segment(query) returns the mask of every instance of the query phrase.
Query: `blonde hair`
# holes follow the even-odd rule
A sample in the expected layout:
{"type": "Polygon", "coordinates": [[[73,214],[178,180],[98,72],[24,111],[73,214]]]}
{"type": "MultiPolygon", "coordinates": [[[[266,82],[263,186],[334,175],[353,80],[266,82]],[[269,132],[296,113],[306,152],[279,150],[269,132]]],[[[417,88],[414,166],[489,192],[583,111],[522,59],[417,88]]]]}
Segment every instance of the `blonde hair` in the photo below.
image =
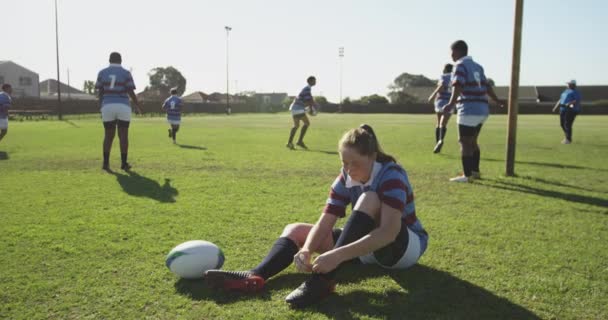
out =
{"type": "Polygon", "coordinates": [[[347,147],[355,149],[359,155],[370,156],[376,153],[376,161],[383,163],[388,162],[396,162],[394,157],[383,152],[383,151],[371,126],[364,124],[359,127],[352,129],[345,133],[339,142],[338,147],[340,151],[347,147]]]}

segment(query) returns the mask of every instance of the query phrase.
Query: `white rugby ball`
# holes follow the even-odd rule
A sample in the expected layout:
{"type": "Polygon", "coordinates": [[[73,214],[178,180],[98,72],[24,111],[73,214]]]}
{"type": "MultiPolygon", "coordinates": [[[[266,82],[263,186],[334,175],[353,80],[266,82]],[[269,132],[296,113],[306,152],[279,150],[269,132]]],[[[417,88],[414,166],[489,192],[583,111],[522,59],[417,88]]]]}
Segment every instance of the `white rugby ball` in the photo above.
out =
{"type": "Polygon", "coordinates": [[[223,265],[225,259],[223,253],[219,247],[211,242],[200,240],[191,240],[178,245],[170,251],[166,258],[166,266],[175,274],[182,278],[191,279],[202,278],[205,271],[212,269],[220,269],[223,265]]]}

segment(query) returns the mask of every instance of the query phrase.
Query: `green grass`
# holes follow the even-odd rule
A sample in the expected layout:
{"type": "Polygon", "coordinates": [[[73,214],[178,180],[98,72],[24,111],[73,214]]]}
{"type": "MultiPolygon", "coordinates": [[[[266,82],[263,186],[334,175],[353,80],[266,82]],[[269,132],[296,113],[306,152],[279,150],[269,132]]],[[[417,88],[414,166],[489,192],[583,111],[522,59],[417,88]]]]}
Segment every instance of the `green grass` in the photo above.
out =
{"type": "MultiPolygon", "coordinates": [[[[433,155],[434,115],[321,115],[313,119],[306,141],[311,151],[288,151],[284,146],[291,120],[287,114],[267,115],[240,114],[231,116],[187,116],[177,138],[182,147],[172,145],[166,135],[166,124],[162,118],[136,118],[132,124],[130,161],[134,166],[134,175],[101,172],[102,126],[98,119],[10,122],[10,132],[0,144],[0,240],[4,260],[0,277],[0,318],[15,319],[144,319],[260,319],[385,318],[510,319],[607,319],[608,315],[608,143],[606,116],[580,116],[575,124],[575,144],[563,145],[557,116],[521,116],[519,121],[516,178],[503,177],[506,116],[492,116],[481,134],[483,180],[470,184],[449,184],[447,179],[461,171],[455,123],[451,122],[442,154],[433,155]],[[365,122],[373,125],[386,152],[396,156],[408,171],[416,196],[417,213],[430,235],[429,248],[418,265],[406,271],[386,272],[374,267],[348,267],[340,275],[337,293],[318,306],[302,311],[289,310],[283,298],[306,277],[291,267],[269,282],[266,292],[248,297],[212,291],[199,281],[181,281],[164,267],[164,258],[172,247],[189,239],[205,239],[220,245],[226,256],[225,269],[242,269],[256,266],[288,222],[315,222],[323,206],[329,186],[341,168],[335,146],[343,131],[365,122]]],[[[112,167],[120,167],[117,140],[112,155],[112,167]]]]}

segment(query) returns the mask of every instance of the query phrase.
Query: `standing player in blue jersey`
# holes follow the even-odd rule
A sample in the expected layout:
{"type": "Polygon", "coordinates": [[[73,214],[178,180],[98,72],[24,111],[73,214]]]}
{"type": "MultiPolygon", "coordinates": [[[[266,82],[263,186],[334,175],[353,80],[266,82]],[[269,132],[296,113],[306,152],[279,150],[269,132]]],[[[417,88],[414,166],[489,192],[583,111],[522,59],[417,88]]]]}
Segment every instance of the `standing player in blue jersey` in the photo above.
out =
{"type": "Polygon", "coordinates": [[[174,88],[170,90],[171,96],[166,99],[163,104],[161,109],[167,113],[167,120],[171,128],[167,130],[169,133],[169,137],[173,139],[173,143],[176,144],[176,134],[180,127],[181,119],[182,99],[178,95],[178,88],[174,88]]]}
{"type": "Polygon", "coordinates": [[[8,132],[8,111],[12,103],[12,99],[11,96],[12,92],[12,88],[10,84],[3,84],[1,88],[3,92],[0,92],[0,142],[8,132]]]}
{"type": "Polygon", "coordinates": [[[576,80],[570,80],[567,84],[568,88],[562,93],[553,110],[553,113],[559,106],[560,112],[560,125],[564,132],[565,136],[564,140],[562,140],[562,144],[570,144],[572,141],[572,128],[574,120],[581,110],[581,96],[579,92],[576,88],[576,80]]]}
{"type": "Polygon", "coordinates": [[[112,145],[117,129],[120,143],[121,157],[121,169],[128,170],[132,167],[127,161],[128,155],[128,133],[131,117],[131,108],[129,104],[129,98],[130,96],[141,115],[142,110],[135,93],[134,94],[135,86],[131,73],[121,66],[122,60],[121,55],[117,52],[112,52],[109,59],[110,65],[99,72],[97,77],[96,88],[99,93],[102,119],[105,131],[105,135],[103,145],[103,170],[110,170],[109,165],[109,158],[112,145]]]}
{"type": "Polygon", "coordinates": [[[372,128],[366,124],[345,133],[339,143],[338,148],[342,164],[342,170],[331,186],[325,208],[315,224],[297,223],[287,225],[267,255],[258,266],[248,271],[233,271],[211,270],[206,272],[205,279],[213,287],[244,292],[256,292],[262,290],[267,280],[285,269],[293,262],[299,271],[311,273],[310,278],[286,297],[286,302],[293,307],[305,307],[319,302],[334,291],[336,275],[343,264],[351,261],[377,265],[389,269],[405,269],[415,264],[427,248],[428,236],[416,214],[413,191],[406,172],[391,156],[384,153],[372,128]],[[336,222],[346,214],[346,208],[351,203],[352,211],[343,229],[335,228],[336,222]],[[313,260],[313,253],[320,254],[313,260]]]}
{"type": "Polygon", "coordinates": [[[452,113],[444,114],[443,111],[443,107],[448,103],[451,96],[451,74],[454,66],[450,64],[446,64],[443,69],[443,73],[439,79],[437,87],[428,99],[429,103],[434,101],[434,105],[437,118],[435,131],[436,143],[433,153],[439,153],[441,150],[447,130],[447,124],[452,113]]]}
{"type": "Polygon", "coordinates": [[[451,45],[452,56],[455,66],[452,78],[453,91],[449,102],[443,108],[445,114],[449,114],[455,105],[457,110],[457,121],[459,129],[459,141],[461,148],[461,158],[463,169],[463,174],[449,180],[453,182],[468,182],[475,178],[480,178],[480,149],[478,143],[478,137],[483,124],[489,116],[488,96],[502,107],[504,102],[497,97],[492,87],[488,83],[482,66],[473,61],[472,57],[468,56],[468,46],[463,40],[458,40],[451,45]]]}
{"type": "Polygon", "coordinates": [[[293,139],[299,127],[299,122],[302,121],[303,123],[298,142],[295,144],[307,150],[307,147],[303,141],[305,135],[310,124],[310,122],[306,114],[307,107],[309,108],[311,115],[316,114],[316,108],[318,107],[312,95],[311,89],[316,83],[316,78],[313,76],[309,76],[307,80],[308,85],[302,89],[298,96],[295,98],[290,107],[293,120],[293,126],[291,129],[289,139],[286,147],[293,150],[295,148],[293,144],[293,139]]]}

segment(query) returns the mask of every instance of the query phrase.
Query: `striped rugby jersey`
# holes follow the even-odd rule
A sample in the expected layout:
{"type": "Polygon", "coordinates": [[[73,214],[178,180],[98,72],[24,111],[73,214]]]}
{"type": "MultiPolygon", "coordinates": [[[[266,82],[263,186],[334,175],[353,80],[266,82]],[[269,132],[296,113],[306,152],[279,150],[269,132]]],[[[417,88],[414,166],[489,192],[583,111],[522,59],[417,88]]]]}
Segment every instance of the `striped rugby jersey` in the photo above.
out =
{"type": "Polygon", "coordinates": [[[110,64],[110,66],[101,70],[98,74],[96,85],[95,84],[96,89],[103,89],[102,106],[108,104],[117,103],[129,105],[129,99],[128,92],[136,89],[131,73],[119,64],[110,64]]]}
{"type": "Polygon", "coordinates": [[[454,71],[452,75],[452,86],[460,86],[462,89],[460,96],[458,97],[456,106],[459,115],[468,115],[487,116],[489,113],[489,108],[487,94],[487,89],[488,83],[482,66],[473,61],[471,56],[465,56],[458,60],[455,65],[454,71]]]}
{"type": "Polygon", "coordinates": [[[181,116],[182,100],[181,98],[175,95],[172,95],[164,101],[162,108],[167,112],[167,119],[170,120],[174,120],[178,121],[181,120],[181,116]]]}
{"type": "Polygon", "coordinates": [[[305,113],[306,104],[310,102],[314,99],[313,98],[311,90],[312,89],[310,85],[307,85],[307,86],[303,88],[299,94],[295,99],[292,104],[291,103],[290,109],[292,112],[292,114],[305,113]]]}
{"type": "Polygon", "coordinates": [[[323,211],[326,214],[332,214],[340,217],[344,217],[346,212],[346,206],[350,203],[352,209],[363,192],[371,191],[376,192],[381,202],[402,212],[402,222],[406,224],[408,228],[419,236],[421,241],[421,254],[425,251],[428,241],[428,236],[416,214],[414,200],[414,194],[406,172],[401,166],[393,162],[389,162],[383,163],[375,162],[370,180],[364,184],[353,182],[343,168],[340,175],[335,179],[330,190],[326,205],[323,211]]]}
{"type": "Polygon", "coordinates": [[[9,94],[5,92],[0,92],[0,119],[8,119],[8,111],[11,105],[12,101],[12,100],[9,94]]]}
{"type": "Polygon", "coordinates": [[[448,102],[451,97],[451,79],[452,75],[449,73],[445,73],[447,74],[442,74],[439,81],[438,80],[438,85],[442,85],[442,88],[438,93],[436,101],[437,100],[448,102]]]}

